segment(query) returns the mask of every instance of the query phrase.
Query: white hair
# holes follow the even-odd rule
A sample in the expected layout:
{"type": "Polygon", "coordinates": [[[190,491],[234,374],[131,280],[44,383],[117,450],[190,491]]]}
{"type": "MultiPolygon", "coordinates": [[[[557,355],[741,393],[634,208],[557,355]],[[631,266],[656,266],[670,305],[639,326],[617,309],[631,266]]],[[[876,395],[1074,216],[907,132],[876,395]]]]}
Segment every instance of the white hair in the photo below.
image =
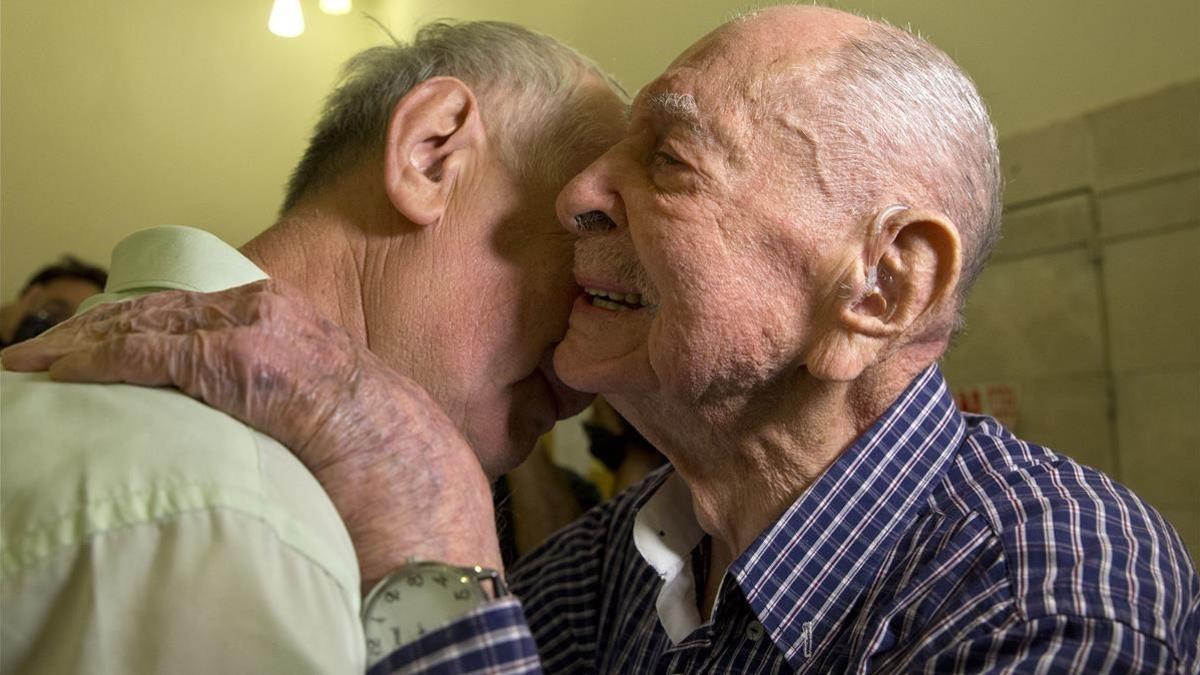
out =
{"type": "Polygon", "coordinates": [[[525,179],[552,179],[562,169],[564,146],[589,133],[590,118],[578,115],[580,82],[591,73],[622,96],[626,96],[618,83],[580,53],[550,37],[511,23],[488,21],[464,22],[438,21],[421,27],[412,42],[370,48],[352,57],[344,67],[339,84],[329,96],[307,148],[290,179],[282,210],[287,211],[308,191],[332,181],[368,153],[382,148],[390,116],[396,103],[416,85],[435,76],[454,76],[472,87],[484,107],[485,125],[507,165],[525,179]]]}
{"type": "Polygon", "coordinates": [[[970,78],[943,51],[908,31],[874,21],[864,33],[847,36],[845,42],[828,52],[811,84],[816,94],[810,118],[822,137],[821,158],[828,161],[833,193],[858,219],[865,220],[886,201],[900,201],[914,207],[927,206],[942,212],[958,226],[964,253],[958,290],[958,312],[999,236],[1002,183],[996,135],[985,105],[970,78]]]}

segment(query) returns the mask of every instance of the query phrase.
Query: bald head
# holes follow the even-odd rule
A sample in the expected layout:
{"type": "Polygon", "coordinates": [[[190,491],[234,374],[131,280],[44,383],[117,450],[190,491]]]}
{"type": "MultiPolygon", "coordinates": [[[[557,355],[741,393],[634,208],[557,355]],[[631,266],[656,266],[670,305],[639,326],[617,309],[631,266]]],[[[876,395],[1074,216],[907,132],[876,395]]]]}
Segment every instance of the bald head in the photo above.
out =
{"type": "Polygon", "coordinates": [[[874,22],[856,15],[827,7],[796,5],[785,5],[766,8],[743,14],[718,29],[716,33],[733,34],[745,39],[752,40],[759,50],[779,54],[779,47],[785,47],[794,55],[826,49],[841,44],[847,36],[864,33],[870,30],[874,22]]]}
{"type": "Polygon", "coordinates": [[[731,21],[692,49],[739,54],[740,70],[757,75],[743,86],[748,96],[777,118],[782,134],[795,136],[804,170],[815,172],[827,197],[844,218],[858,222],[889,203],[936,210],[956,224],[963,242],[964,256],[958,291],[960,306],[998,237],[1001,208],[1001,179],[996,137],[984,104],[970,78],[942,51],[908,31],[836,10],[818,7],[782,6],[763,10],[731,21]]]}

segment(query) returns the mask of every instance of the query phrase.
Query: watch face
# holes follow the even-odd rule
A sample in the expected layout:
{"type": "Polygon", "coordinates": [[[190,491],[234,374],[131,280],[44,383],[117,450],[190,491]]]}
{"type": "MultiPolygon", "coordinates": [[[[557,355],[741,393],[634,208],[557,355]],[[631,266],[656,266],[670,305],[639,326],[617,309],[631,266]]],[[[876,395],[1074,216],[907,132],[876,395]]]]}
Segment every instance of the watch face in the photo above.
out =
{"type": "Polygon", "coordinates": [[[367,650],[367,662],[372,665],[405,644],[414,641],[427,632],[444,626],[461,617],[489,599],[477,578],[470,571],[435,563],[417,563],[406,566],[376,586],[364,603],[363,621],[367,650]]]}

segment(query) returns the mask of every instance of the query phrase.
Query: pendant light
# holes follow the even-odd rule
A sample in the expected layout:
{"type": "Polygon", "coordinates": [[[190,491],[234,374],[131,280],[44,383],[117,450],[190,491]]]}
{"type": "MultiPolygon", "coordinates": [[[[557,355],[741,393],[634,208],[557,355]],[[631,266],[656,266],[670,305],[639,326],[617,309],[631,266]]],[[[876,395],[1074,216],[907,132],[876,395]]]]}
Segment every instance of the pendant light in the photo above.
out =
{"type": "Polygon", "coordinates": [[[319,7],[324,13],[332,15],[344,15],[349,13],[352,8],[352,0],[320,0],[319,7]]]}
{"type": "Polygon", "coordinates": [[[296,37],[304,32],[304,19],[299,0],[274,0],[268,23],[269,30],[274,34],[281,37],[296,37]]]}

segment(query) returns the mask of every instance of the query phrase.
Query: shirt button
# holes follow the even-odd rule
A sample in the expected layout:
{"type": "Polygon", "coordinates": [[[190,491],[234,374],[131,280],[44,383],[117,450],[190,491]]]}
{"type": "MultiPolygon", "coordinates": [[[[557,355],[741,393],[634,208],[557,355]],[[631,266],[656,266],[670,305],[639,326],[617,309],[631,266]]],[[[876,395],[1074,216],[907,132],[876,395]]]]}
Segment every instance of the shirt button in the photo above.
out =
{"type": "Polygon", "coordinates": [[[747,639],[753,642],[758,642],[763,636],[765,631],[763,625],[757,621],[753,621],[747,626],[745,634],[747,639]]]}

